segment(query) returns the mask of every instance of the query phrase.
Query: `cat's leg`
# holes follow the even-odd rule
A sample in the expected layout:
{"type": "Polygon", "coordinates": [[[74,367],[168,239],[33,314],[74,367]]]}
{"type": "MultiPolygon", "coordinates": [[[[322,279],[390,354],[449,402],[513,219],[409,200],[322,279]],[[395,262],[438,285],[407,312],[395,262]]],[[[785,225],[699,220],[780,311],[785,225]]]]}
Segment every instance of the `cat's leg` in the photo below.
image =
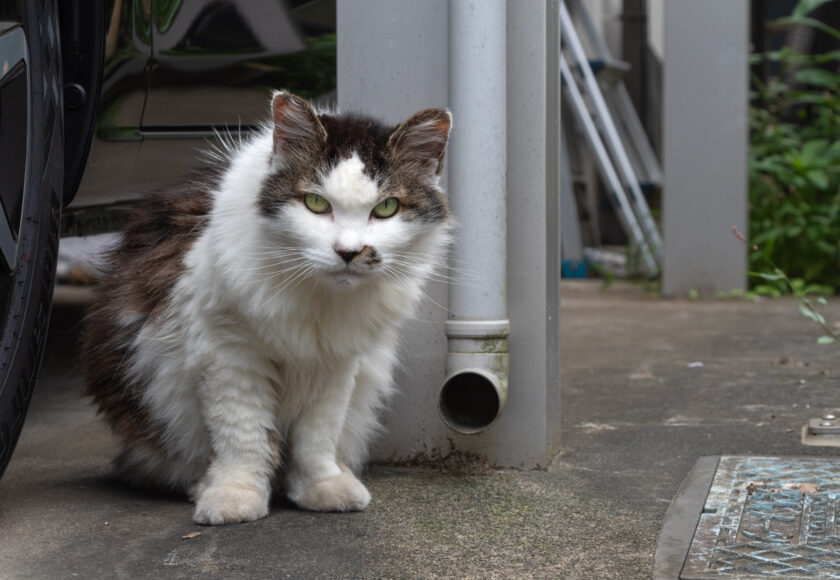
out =
{"type": "Polygon", "coordinates": [[[371,498],[367,488],[345,467],[339,466],[337,459],[338,442],[350,402],[357,366],[355,362],[328,377],[318,395],[297,418],[291,433],[291,462],[286,480],[288,498],[301,508],[316,511],[359,511],[366,508],[371,498]]]}
{"type": "Polygon", "coordinates": [[[370,440],[379,427],[378,413],[392,391],[392,369],[396,360],[396,336],[382,342],[380,346],[362,358],[355,381],[355,385],[346,416],[342,433],[339,439],[337,456],[340,463],[346,464],[352,471],[358,473],[367,457],[370,440]]]}
{"type": "Polygon", "coordinates": [[[192,490],[197,502],[193,521],[204,524],[223,524],[257,520],[268,515],[272,479],[279,460],[277,445],[273,442],[276,398],[272,385],[266,377],[249,369],[258,368],[258,363],[246,368],[241,366],[248,356],[225,356],[221,348],[214,353],[218,362],[228,361],[228,366],[215,365],[208,371],[200,393],[204,417],[211,441],[212,455],[206,475],[192,490]]]}

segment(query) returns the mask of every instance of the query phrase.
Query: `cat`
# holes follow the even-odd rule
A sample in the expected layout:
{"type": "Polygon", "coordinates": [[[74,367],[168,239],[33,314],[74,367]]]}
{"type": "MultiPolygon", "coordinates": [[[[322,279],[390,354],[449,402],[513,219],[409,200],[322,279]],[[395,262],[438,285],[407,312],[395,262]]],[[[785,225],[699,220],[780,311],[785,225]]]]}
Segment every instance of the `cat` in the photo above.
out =
{"type": "Polygon", "coordinates": [[[377,415],[391,391],[399,328],[421,299],[423,283],[444,260],[453,222],[439,180],[452,123],[447,109],[423,109],[395,128],[358,114],[317,112],[303,99],[282,90],[271,97],[271,120],[254,136],[228,148],[196,179],[152,194],[134,210],[120,243],[112,252],[84,324],[81,341],[82,369],[88,393],[123,444],[115,463],[118,475],[129,482],[183,491],[194,501],[194,522],[215,525],[255,520],[267,516],[272,489],[280,485],[298,508],[319,511],[356,511],[365,509],[372,497],[357,475],[378,425],[377,415]]]}

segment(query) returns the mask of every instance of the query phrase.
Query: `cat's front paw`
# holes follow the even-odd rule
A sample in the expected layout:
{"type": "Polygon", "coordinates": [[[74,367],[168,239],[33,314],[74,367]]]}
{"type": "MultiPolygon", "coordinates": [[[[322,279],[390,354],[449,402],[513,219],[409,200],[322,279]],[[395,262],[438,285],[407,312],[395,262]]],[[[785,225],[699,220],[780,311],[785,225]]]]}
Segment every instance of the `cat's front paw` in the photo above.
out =
{"type": "Polygon", "coordinates": [[[269,495],[254,487],[231,484],[214,484],[208,486],[201,491],[197,500],[193,519],[197,524],[216,525],[238,523],[257,520],[267,516],[269,511],[269,495]]]}
{"type": "Polygon", "coordinates": [[[371,500],[371,495],[364,485],[350,472],[343,470],[340,474],[309,484],[296,491],[289,494],[289,499],[295,503],[300,508],[313,511],[333,511],[337,512],[362,511],[367,507],[371,500]]]}

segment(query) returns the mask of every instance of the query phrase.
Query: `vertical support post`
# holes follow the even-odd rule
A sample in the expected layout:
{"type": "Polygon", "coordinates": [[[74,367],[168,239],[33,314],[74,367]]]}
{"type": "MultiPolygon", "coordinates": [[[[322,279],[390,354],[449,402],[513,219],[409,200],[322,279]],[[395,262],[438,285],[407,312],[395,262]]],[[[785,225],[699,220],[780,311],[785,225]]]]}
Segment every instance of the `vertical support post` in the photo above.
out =
{"type": "Polygon", "coordinates": [[[560,436],[560,167],[559,0],[524,2],[508,0],[508,111],[507,156],[508,226],[507,230],[509,315],[511,323],[509,342],[510,362],[510,391],[507,409],[494,428],[481,436],[487,439],[483,444],[494,451],[501,464],[517,467],[545,466],[559,448],[560,436]]]}
{"type": "Polygon", "coordinates": [[[749,0],[669,0],[665,5],[664,116],[664,194],[663,207],[664,245],[663,292],[667,295],[684,295],[693,290],[707,296],[719,290],[744,289],[746,282],[746,252],[744,247],[733,240],[730,232],[733,224],[746,231],[747,219],[748,76],[749,0]]]}
{"type": "MultiPolygon", "coordinates": [[[[559,0],[505,1],[506,36],[506,136],[499,134],[506,158],[506,232],[493,232],[507,253],[506,294],[501,295],[509,314],[510,392],[504,412],[492,426],[478,434],[464,436],[449,429],[438,416],[437,401],[447,352],[445,331],[446,311],[429,301],[402,333],[401,366],[396,375],[397,393],[384,420],[385,431],[373,452],[374,459],[395,460],[460,451],[479,454],[495,465],[528,469],[547,465],[557,450],[560,430],[559,316],[560,269],[559,160],[560,103],[559,84],[559,0]]],[[[395,123],[418,109],[447,105],[449,89],[449,44],[460,31],[450,29],[447,0],[358,0],[338,3],[338,107],[365,111],[395,123]]],[[[426,291],[437,304],[448,306],[447,287],[433,283],[426,291]]],[[[455,216],[462,223],[471,219],[474,207],[462,207],[455,216]]],[[[471,271],[470,263],[479,254],[472,253],[453,265],[471,271]]],[[[456,130],[470,125],[456,110],[453,124],[456,130]]],[[[487,141],[468,153],[477,157],[487,153],[487,141]]],[[[480,116],[473,122],[481,122],[480,104],[463,113],[480,116]]],[[[454,172],[457,153],[446,162],[450,172],[454,172]]],[[[450,191],[456,208],[462,191],[450,191]]]]}

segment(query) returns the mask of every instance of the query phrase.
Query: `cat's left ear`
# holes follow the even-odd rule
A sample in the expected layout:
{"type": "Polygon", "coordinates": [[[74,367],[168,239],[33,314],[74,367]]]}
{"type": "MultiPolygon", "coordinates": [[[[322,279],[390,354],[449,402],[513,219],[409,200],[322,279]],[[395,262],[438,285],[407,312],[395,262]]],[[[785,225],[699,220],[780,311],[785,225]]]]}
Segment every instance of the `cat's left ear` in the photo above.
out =
{"type": "Polygon", "coordinates": [[[452,117],[450,112],[444,109],[427,109],[413,115],[396,129],[391,135],[387,145],[397,161],[414,166],[421,172],[433,177],[440,175],[443,167],[443,160],[452,124],[452,117]]]}
{"type": "Polygon", "coordinates": [[[294,158],[299,159],[305,159],[314,154],[326,142],[327,133],[311,106],[302,98],[284,91],[279,91],[274,94],[271,105],[274,126],[273,135],[273,149],[274,155],[282,159],[294,158]]]}

